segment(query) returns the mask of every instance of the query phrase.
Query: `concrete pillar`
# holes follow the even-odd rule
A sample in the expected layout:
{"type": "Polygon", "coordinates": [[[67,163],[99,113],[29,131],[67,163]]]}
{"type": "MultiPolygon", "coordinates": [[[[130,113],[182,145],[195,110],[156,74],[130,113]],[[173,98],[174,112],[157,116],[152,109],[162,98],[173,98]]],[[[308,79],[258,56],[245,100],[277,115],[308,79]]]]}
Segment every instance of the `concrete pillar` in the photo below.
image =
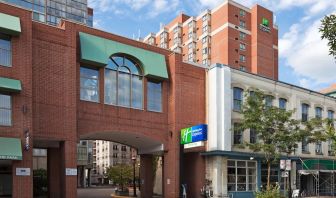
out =
{"type": "Polygon", "coordinates": [[[61,153],[60,148],[51,148],[47,149],[47,163],[48,183],[48,190],[49,198],[60,198],[61,196],[61,153]]]}
{"type": "Polygon", "coordinates": [[[140,171],[141,185],[140,189],[141,193],[141,197],[144,198],[152,197],[153,195],[154,176],[153,163],[153,156],[151,155],[140,155],[140,171]]]}
{"type": "Polygon", "coordinates": [[[63,142],[62,142],[60,147],[61,149],[61,160],[62,164],[61,169],[61,176],[62,174],[61,180],[62,184],[61,187],[62,197],[65,198],[72,198],[77,197],[77,176],[75,175],[66,175],[66,170],[67,168],[72,169],[77,169],[77,143],[74,141],[65,141],[63,142]]]}
{"type": "Polygon", "coordinates": [[[21,161],[13,161],[12,166],[12,179],[13,177],[12,184],[12,197],[15,198],[32,198],[33,196],[33,167],[32,148],[30,148],[29,151],[22,150],[23,158],[21,161]],[[17,176],[16,173],[16,168],[30,168],[30,175],[28,176],[17,176]]]}
{"type": "Polygon", "coordinates": [[[227,159],[221,156],[213,156],[215,157],[210,157],[207,161],[207,174],[209,178],[208,179],[212,182],[213,192],[214,198],[222,197],[222,196],[227,194],[227,159]]]}

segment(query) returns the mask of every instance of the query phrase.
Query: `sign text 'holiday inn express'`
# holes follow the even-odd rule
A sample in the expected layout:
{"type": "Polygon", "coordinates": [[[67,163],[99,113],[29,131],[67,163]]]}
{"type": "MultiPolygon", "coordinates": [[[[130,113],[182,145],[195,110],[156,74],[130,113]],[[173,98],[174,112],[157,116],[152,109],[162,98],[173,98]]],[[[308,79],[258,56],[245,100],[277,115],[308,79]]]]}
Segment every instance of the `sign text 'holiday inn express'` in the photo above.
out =
{"type": "Polygon", "coordinates": [[[202,141],[206,141],[207,139],[207,125],[203,124],[199,124],[201,125],[198,125],[187,128],[181,130],[181,144],[187,144],[202,141]]]}

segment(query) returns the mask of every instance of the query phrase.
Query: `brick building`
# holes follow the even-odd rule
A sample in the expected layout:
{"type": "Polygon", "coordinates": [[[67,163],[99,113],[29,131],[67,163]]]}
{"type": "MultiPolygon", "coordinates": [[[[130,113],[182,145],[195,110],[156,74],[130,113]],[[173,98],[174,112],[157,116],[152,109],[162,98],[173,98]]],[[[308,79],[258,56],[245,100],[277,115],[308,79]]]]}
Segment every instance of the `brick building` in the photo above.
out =
{"type": "MultiPolygon", "coordinates": [[[[0,65],[0,159],[0,196],[7,196],[17,198],[33,198],[33,148],[47,149],[48,197],[66,197],[71,198],[77,196],[77,144],[80,140],[95,139],[119,142],[136,148],[140,155],[141,165],[141,197],[150,197],[153,191],[152,162],[153,155],[163,156],[163,174],[162,185],[164,197],[169,198],[178,197],[180,186],[180,161],[179,132],[182,128],[205,122],[205,69],[200,66],[183,62],[183,55],[160,48],[68,21],[61,21],[58,26],[51,26],[31,20],[32,11],[6,4],[0,2],[0,44],[1,48],[0,65]]],[[[204,181],[204,175],[196,168],[205,168],[204,160],[198,155],[191,153],[185,155],[186,166],[193,166],[197,169],[189,169],[182,174],[190,179],[196,196],[204,181]]]]}
{"type": "Polygon", "coordinates": [[[231,0],[225,0],[221,5],[211,10],[207,10],[195,17],[181,14],[168,24],[162,27],[158,33],[152,33],[145,37],[144,42],[163,48],[172,50],[178,53],[182,54],[184,61],[194,62],[199,64],[208,65],[216,63],[221,63],[237,69],[253,73],[273,79],[278,80],[278,29],[273,20],[273,12],[256,4],[252,8],[248,8],[231,0]]]}

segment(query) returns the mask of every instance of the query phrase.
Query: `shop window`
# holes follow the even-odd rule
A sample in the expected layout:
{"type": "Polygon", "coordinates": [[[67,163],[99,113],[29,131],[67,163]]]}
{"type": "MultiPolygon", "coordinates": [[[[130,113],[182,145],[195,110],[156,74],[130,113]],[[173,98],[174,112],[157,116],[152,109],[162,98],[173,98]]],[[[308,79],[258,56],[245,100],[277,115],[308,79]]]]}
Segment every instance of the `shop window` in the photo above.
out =
{"type": "Polygon", "coordinates": [[[143,75],[138,63],[124,56],[112,56],[107,65],[105,71],[105,104],[118,105],[118,106],[129,107],[139,109],[143,109],[143,75]]]}
{"type": "Polygon", "coordinates": [[[147,83],[147,108],[149,111],[162,112],[162,84],[161,82],[149,81],[147,83]]]}
{"type": "Polygon", "coordinates": [[[0,33],[0,65],[2,66],[11,67],[12,65],[12,55],[11,44],[11,40],[10,36],[5,35],[0,33]]]}
{"type": "Polygon", "coordinates": [[[241,191],[239,192],[248,191],[255,191],[257,183],[256,182],[257,178],[256,163],[255,161],[244,161],[228,160],[228,168],[227,172],[228,176],[228,181],[227,190],[228,192],[232,192],[241,191]]]}
{"type": "MultiPolygon", "coordinates": [[[[280,180],[280,174],[279,167],[278,163],[273,163],[275,164],[271,164],[270,177],[270,184],[273,186],[277,184],[277,183],[281,185],[279,186],[283,186],[283,182],[281,181],[280,180]]],[[[261,168],[261,180],[263,189],[265,188],[267,184],[268,168],[266,163],[262,163],[261,168]]]]}
{"type": "Polygon", "coordinates": [[[11,96],[7,95],[0,94],[0,126],[11,126],[12,124],[12,111],[11,96]]]}
{"type": "Polygon", "coordinates": [[[99,102],[99,74],[98,70],[81,67],[80,70],[80,99],[82,100],[94,102],[99,102]]]}
{"type": "Polygon", "coordinates": [[[243,89],[235,87],[233,89],[233,110],[237,111],[241,111],[242,110],[243,96],[243,89]]]}

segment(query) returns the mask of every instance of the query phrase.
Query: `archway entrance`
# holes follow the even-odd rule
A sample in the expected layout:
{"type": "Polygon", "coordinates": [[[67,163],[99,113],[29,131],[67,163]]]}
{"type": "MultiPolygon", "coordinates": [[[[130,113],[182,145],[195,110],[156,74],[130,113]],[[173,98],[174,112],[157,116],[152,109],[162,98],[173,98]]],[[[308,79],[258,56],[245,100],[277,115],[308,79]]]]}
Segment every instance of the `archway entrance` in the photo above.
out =
{"type": "Polygon", "coordinates": [[[156,139],[140,134],[121,132],[95,132],[80,136],[80,140],[85,140],[92,143],[92,148],[88,147],[88,151],[92,149],[92,159],[88,159],[93,163],[85,165],[90,168],[85,170],[85,166],[78,165],[78,181],[86,184],[79,186],[84,188],[78,188],[78,198],[103,197],[111,197],[111,194],[134,196],[134,189],[137,197],[162,197],[163,183],[163,164],[164,144],[156,139]],[[120,179],[115,176],[120,173],[120,179]]]}

